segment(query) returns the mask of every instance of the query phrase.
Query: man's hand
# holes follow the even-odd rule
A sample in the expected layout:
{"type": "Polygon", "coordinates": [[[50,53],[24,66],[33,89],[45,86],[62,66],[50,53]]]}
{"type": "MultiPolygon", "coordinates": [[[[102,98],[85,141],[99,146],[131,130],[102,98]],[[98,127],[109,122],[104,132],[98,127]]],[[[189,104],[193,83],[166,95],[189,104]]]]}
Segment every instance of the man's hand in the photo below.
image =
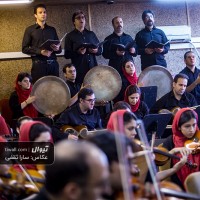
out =
{"type": "Polygon", "coordinates": [[[41,53],[43,56],[50,57],[52,52],[54,51],[42,50],[41,49],[41,53]]]}
{"type": "Polygon", "coordinates": [[[77,52],[80,54],[84,55],[86,52],[86,48],[82,47],[80,48],[79,48],[77,52]]]}
{"type": "Polygon", "coordinates": [[[129,49],[129,52],[132,54],[136,53],[135,52],[135,48],[133,47],[129,49]]]}
{"type": "Polygon", "coordinates": [[[164,47],[162,48],[155,48],[155,52],[160,53],[162,53],[164,51],[164,47]]]}
{"type": "Polygon", "coordinates": [[[98,48],[94,49],[90,48],[87,50],[91,53],[96,54],[98,52],[98,48]]]}
{"type": "Polygon", "coordinates": [[[116,53],[118,56],[123,56],[125,53],[125,51],[119,51],[119,48],[118,50],[117,48],[116,53]]]}
{"type": "Polygon", "coordinates": [[[54,51],[59,51],[61,44],[60,42],[58,45],[52,44],[51,47],[53,50],[54,51]]]}
{"type": "Polygon", "coordinates": [[[146,48],[145,49],[145,53],[148,54],[152,54],[154,51],[154,49],[146,48]]]}

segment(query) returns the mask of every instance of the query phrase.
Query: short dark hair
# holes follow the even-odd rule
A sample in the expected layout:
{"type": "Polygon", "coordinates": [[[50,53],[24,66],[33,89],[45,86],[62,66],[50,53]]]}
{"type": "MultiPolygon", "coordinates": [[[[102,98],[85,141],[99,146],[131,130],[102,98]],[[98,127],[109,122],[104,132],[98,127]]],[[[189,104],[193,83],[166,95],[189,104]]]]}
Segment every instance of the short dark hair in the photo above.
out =
{"type": "Polygon", "coordinates": [[[66,68],[71,68],[72,66],[76,68],[74,64],[70,63],[69,63],[65,64],[65,66],[63,68],[63,73],[66,73],[66,68]]]}
{"type": "Polygon", "coordinates": [[[127,109],[127,108],[131,110],[131,107],[127,102],[123,101],[120,101],[116,102],[113,106],[113,111],[122,110],[123,109],[127,109]]]}
{"type": "Polygon", "coordinates": [[[20,128],[21,124],[22,121],[25,120],[33,120],[31,117],[27,116],[23,116],[19,118],[18,118],[16,123],[16,127],[19,128],[20,128]]]}
{"type": "Polygon", "coordinates": [[[78,10],[74,12],[72,16],[72,21],[74,24],[76,16],[81,14],[84,15],[85,18],[85,15],[83,11],[79,10],[78,10]]]}
{"type": "Polygon", "coordinates": [[[194,53],[193,51],[187,51],[184,55],[184,59],[186,59],[188,54],[191,53],[195,54],[194,53]]]}
{"type": "Polygon", "coordinates": [[[83,187],[86,185],[90,174],[90,167],[87,160],[87,156],[85,152],[77,152],[75,156],[71,156],[70,158],[55,158],[55,162],[51,165],[47,165],[46,168],[46,173],[45,178],[46,176],[45,186],[48,192],[49,192],[54,195],[58,194],[62,191],[66,184],[70,182],[74,182],[83,187]]]}
{"type": "Polygon", "coordinates": [[[38,123],[33,125],[32,124],[29,135],[29,140],[32,141],[36,141],[34,140],[40,136],[42,132],[44,132],[49,131],[47,132],[51,133],[51,128],[44,124],[38,123]]]}
{"type": "Polygon", "coordinates": [[[36,4],[38,5],[34,6],[34,14],[37,14],[37,9],[40,8],[44,8],[46,11],[46,5],[44,4],[36,4]]]}
{"type": "Polygon", "coordinates": [[[197,114],[194,114],[196,113],[192,110],[186,110],[186,111],[182,113],[179,120],[178,125],[179,128],[185,123],[191,120],[192,119],[197,119],[197,114]]]}
{"type": "Polygon", "coordinates": [[[112,19],[112,25],[114,25],[114,23],[115,19],[120,18],[122,17],[116,16],[112,19]]]}
{"type": "Polygon", "coordinates": [[[146,10],[144,10],[142,14],[142,20],[144,21],[145,18],[148,13],[151,13],[153,16],[154,18],[155,16],[154,12],[148,9],[146,10]]]}
{"type": "Polygon", "coordinates": [[[89,88],[83,88],[79,91],[78,96],[78,100],[79,102],[80,98],[85,99],[87,95],[89,96],[93,94],[94,94],[93,90],[89,88]]]}
{"type": "Polygon", "coordinates": [[[118,153],[117,146],[115,138],[115,134],[116,134],[122,146],[131,146],[134,152],[138,149],[135,143],[134,143],[124,135],[120,134],[113,133],[109,131],[100,132],[96,131],[96,134],[92,135],[87,138],[88,141],[91,142],[101,149],[106,155],[110,164],[115,161],[118,162],[119,162],[119,158],[118,153]]]}
{"type": "Polygon", "coordinates": [[[189,80],[189,78],[186,74],[180,73],[176,75],[175,76],[173,80],[173,82],[177,83],[179,78],[185,79],[189,80]]]}
{"type": "Polygon", "coordinates": [[[32,78],[30,74],[26,72],[22,72],[18,74],[17,79],[16,81],[19,82],[17,81],[21,82],[25,77],[29,78],[29,81],[32,82],[32,78]]]}
{"type": "Polygon", "coordinates": [[[141,92],[140,88],[136,85],[129,85],[126,89],[125,95],[128,97],[129,96],[135,93],[141,94],[141,92]]]}

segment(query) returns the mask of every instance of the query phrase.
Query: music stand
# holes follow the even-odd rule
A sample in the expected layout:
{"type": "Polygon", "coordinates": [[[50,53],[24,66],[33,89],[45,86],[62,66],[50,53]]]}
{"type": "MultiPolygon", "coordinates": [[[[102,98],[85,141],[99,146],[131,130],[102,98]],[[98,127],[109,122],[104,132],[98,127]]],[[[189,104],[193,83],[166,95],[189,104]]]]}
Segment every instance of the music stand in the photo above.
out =
{"type": "Polygon", "coordinates": [[[145,87],[140,87],[141,93],[141,100],[145,102],[147,105],[149,109],[155,104],[157,97],[157,86],[149,86],[145,87]]]}
{"type": "Polygon", "coordinates": [[[156,138],[160,139],[162,136],[166,127],[168,124],[172,116],[172,114],[170,113],[168,114],[150,114],[145,116],[143,120],[145,128],[149,141],[151,140],[152,132],[156,131],[156,138]]]}

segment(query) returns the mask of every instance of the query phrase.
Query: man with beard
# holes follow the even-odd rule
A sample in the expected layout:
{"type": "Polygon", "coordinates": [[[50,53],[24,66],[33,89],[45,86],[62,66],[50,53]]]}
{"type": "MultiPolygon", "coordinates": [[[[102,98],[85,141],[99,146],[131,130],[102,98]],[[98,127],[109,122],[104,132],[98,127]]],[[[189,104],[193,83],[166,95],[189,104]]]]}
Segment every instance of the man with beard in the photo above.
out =
{"type": "Polygon", "coordinates": [[[59,65],[57,61],[56,54],[58,54],[62,52],[60,43],[56,45],[57,44],[52,44],[51,46],[51,50],[42,48],[40,47],[43,43],[49,39],[52,40],[58,40],[58,37],[55,28],[47,25],[46,22],[47,17],[46,6],[43,4],[39,4],[34,7],[34,15],[36,19],[36,23],[35,24],[28,27],[25,31],[23,40],[22,45],[22,52],[26,54],[31,55],[32,61],[32,65],[31,74],[33,82],[34,83],[40,78],[44,76],[51,75],[58,76],[59,78],[59,65]]]}
{"type": "Polygon", "coordinates": [[[167,64],[164,55],[169,52],[168,51],[170,48],[170,44],[168,43],[162,47],[158,48],[147,48],[146,45],[152,40],[156,41],[158,43],[164,44],[168,41],[166,36],[164,32],[161,30],[155,27],[154,22],[154,13],[150,10],[145,10],[142,15],[142,19],[145,25],[145,28],[140,31],[136,34],[135,40],[138,47],[138,54],[141,55],[141,70],[143,70],[148,67],[154,65],[160,65],[167,68],[167,64]]]}
{"type": "Polygon", "coordinates": [[[103,46],[103,52],[102,54],[105,59],[109,59],[109,61],[108,65],[113,67],[114,68],[118,71],[121,76],[122,72],[122,67],[124,60],[133,60],[133,56],[136,56],[136,45],[134,41],[131,36],[123,32],[123,21],[121,17],[117,16],[112,19],[112,23],[114,30],[114,31],[112,34],[105,38],[105,42],[106,41],[103,46]],[[126,49],[121,49],[119,45],[126,46],[126,49]]]}
{"type": "Polygon", "coordinates": [[[80,10],[79,10],[74,13],[72,17],[72,21],[75,27],[75,29],[68,34],[67,35],[65,39],[65,51],[64,55],[66,59],[71,59],[71,61],[76,67],[77,72],[77,76],[76,81],[81,84],[86,74],[92,67],[97,66],[97,62],[96,57],[97,56],[101,55],[102,51],[102,47],[98,45],[99,41],[96,35],[93,31],[90,31],[85,28],[86,20],[85,14],[80,10]],[[87,43],[93,44],[95,45],[92,47],[87,47],[83,45],[87,43]]]}
{"type": "Polygon", "coordinates": [[[199,106],[200,102],[200,70],[195,66],[196,62],[196,57],[193,51],[187,51],[184,55],[184,61],[186,65],[186,66],[180,73],[186,74],[189,78],[188,80],[187,89],[186,87],[187,92],[191,92],[195,97],[199,106]]]}
{"type": "Polygon", "coordinates": [[[188,76],[180,73],[175,76],[173,82],[173,90],[166,94],[157,101],[150,110],[151,113],[158,113],[160,110],[165,109],[170,110],[168,111],[173,111],[174,108],[179,108],[192,107],[197,105],[197,103],[195,97],[191,94],[187,92],[186,93],[186,89],[188,81],[188,76]]]}

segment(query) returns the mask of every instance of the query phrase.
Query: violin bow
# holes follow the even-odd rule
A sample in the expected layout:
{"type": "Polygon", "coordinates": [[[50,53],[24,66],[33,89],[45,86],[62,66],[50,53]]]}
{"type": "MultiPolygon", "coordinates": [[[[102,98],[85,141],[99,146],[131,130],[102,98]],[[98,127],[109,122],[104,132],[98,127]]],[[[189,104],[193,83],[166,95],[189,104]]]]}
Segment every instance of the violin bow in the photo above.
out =
{"type": "MultiPolygon", "coordinates": [[[[156,172],[157,172],[155,164],[153,161],[151,153],[151,151],[149,151],[149,154],[145,154],[145,158],[148,166],[151,177],[154,185],[157,198],[157,200],[161,200],[163,199],[163,195],[161,194],[160,189],[158,182],[156,178],[156,172]]],[[[138,134],[140,139],[142,142],[147,148],[148,149],[150,149],[149,142],[148,142],[144,126],[142,121],[141,120],[137,120],[137,123],[138,125],[136,129],[137,133],[138,134]]]]}
{"type": "Polygon", "coordinates": [[[131,187],[129,184],[128,180],[130,180],[130,174],[128,168],[128,163],[126,158],[125,153],[126,152],[125,147],[120,141],[120,134],[124,134],[123,116],[119,115],[117,115],[116,118],[114,125],[114,130],[118,130],[119,131],[114,131],[119,133],[119,136],[118,134],[114,134],[115,136],[115,138],[117,150],[119,160],[120,161],[118,162],[123,164],[121,168],[120,166],[120,172],[122,181],[122,185],[123,189],[124,199],[128,200],[132,200],[133,199],[133,195],[131,191],[131,187]]]}

